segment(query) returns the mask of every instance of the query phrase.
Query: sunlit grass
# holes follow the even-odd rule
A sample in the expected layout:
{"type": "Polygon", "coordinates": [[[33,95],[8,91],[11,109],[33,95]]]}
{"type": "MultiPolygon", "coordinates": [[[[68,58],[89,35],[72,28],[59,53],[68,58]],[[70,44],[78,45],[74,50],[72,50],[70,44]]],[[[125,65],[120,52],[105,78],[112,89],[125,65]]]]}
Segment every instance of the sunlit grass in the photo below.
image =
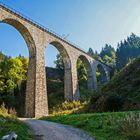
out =
{"type": "MultiPolygon", "coordinates": [[[[64,124],[71,125],[78,128],[82,129],[87,132],[94,137],[99,140],[130,140],[127,134],[123,132],[120,131],[120,122],[123,126],[125,122],[123,119],[127,117],[127,114],[129,114],[129,112],[117,112],[115,113],[100,113],[82,114],[69,115],[57,116],[51,116],[43,118],[41,119],[46,120],[47,120],[56,122],[64,124]]],[[[138,139],[134,139],[132,140],[136,140],[138,139]]],[[[140,134],[140,131],[139,132],[140,134]]]]}

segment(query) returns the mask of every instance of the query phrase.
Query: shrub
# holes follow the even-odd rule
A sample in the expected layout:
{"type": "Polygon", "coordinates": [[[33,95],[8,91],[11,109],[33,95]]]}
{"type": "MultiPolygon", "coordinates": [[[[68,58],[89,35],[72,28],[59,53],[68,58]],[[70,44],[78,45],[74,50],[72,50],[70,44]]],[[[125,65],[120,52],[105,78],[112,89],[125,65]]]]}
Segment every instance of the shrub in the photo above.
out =
{"type": "Polygon", "coordinates": [[[124,102],[124,98],[122,96],[115,93],[109,93],[107,96],[105,103],[105,111],[117,111],[121,110],[122,107],[124,102]]]}
{"type": "Polygon", "coordinates": [[[80,99],[81,101],[85,101],[92,98],[95,94],[96,94],[98,93],[94,90],[89,90],[81,87],[80,90],[80,99]]]}
{"type": "Polygon", "coordinates": [[[66,101],[62,103],[57,105],[58,106],[53,107],[51,111],[50,112],[51,114],[56,115],[61,115],[68,114],[79,113],[83,111],[85,107],[88,103],[88,101],[81,103],[83,102],[78,101],[68,102],[66,101]]]}
{"type": "Polygon", "coordinates": [[[16,118],[16,113],[15,109],[9,108],[11,109],[8,109],[6,108],[4,102],[0,107],[0,115],[5,117],[9,117],[16,118]]]}

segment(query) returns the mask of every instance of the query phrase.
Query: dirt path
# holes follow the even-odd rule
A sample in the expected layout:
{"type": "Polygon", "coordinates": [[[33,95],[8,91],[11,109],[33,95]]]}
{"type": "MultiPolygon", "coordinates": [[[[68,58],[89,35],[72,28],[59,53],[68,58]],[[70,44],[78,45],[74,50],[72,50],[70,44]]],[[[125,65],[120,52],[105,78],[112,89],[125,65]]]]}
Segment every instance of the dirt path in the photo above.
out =
{"type": "Polygon", "coordinates": [[[60,124],[46,121],[39,120],[27,119],[22,120],[24,119],[21,120],[28,124],[35,134],[36,136],[37,134],[36,140],[95,140],[89,136],[89,135],[82,131],[78,129],[74,128],[70,126],[60,124]]]}

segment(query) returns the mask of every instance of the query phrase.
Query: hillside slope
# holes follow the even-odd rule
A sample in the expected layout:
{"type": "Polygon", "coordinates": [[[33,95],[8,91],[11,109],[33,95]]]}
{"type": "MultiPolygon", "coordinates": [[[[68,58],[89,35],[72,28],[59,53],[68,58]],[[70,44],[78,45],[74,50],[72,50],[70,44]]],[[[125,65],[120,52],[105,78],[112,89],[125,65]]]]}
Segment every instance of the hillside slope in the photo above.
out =
{"type": "Polygon", "coordinates": [[[139,57],[129,64],[124,68],[117,74],[105,85],[102,88],[99,94],[98,94],[92,98],[91,103],[92,107],[96,110],[94,111],[109,111],[128,110],[135,110],[140,109],[140,57],[139,57]]]}

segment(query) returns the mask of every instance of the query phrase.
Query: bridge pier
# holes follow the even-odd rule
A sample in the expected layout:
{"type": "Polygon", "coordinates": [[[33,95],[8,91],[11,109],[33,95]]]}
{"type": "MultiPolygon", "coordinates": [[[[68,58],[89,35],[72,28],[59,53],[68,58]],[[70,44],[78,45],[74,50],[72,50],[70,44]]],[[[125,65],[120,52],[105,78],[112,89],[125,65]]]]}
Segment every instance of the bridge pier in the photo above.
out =
{"type": "Polygon", "coordinates": [[[43,38],[41,34],[40,37],[38,33],[39,38],[41,39],[36,39],[35,37],[35,47],[36,45],[34,52],[33,49],[29,50],[29,62],[27,78],[26,98],[25,108],[26,116],[27,117],[33,117],[38,118],[43,116],[47,116],[48,114],[48,103],[46,85],[46,74],[45,69],[44,52],[44,47],[45,41],[41,40],[43,38]]]}
{"type": "Polygon", "coordinates": [[[72,88],[73,100],[80,100],[80,95],[78,82],[77,69],[77,60],[71,60],[71,65],[72,79],[72,88]]]}
{"type": "Polygon", "coordinates": [[[92,90],[95,89],[94,84],[94,78],[92,77],[94,77],[93,73],[87,71],[87,86],[88,90],[92,90]]]}
{"type": "Polygon", "coordinates": [[[35,68],[36,70],[35,66],[36,68],[36,60],[35,56],[36,57],[34,53],[30,53],[29,60],[28,69],[27,76],[26,91],[25,106],[25,116],[27,117],[31,117],[31,118],[35,117],[35,101],[34,103],[35,99],[35,83],[36,83],[35,79],[36,73],[35,68]]]}
{"type": "Polygon", "coordinates": [[[38,45],[40,46],[37,46],[37,50],[35,51],[37,51],[36,60],[36,81],[35,96],[35,117],[40,117],[49,115],[48,114],[48,101],[47,97],[46,82],[46,77],[45,66],[44,53],[44,49],[42,45],[38,45]]]}
{"type": "Polygon", "coordinates": [[[72,101],[73,100],[72,87],[73,83],[72,85],[72,76],[71,72],[72,74],[71,68],[65,68],[64,73],[64,97],[66,101],[72,101]]]}

